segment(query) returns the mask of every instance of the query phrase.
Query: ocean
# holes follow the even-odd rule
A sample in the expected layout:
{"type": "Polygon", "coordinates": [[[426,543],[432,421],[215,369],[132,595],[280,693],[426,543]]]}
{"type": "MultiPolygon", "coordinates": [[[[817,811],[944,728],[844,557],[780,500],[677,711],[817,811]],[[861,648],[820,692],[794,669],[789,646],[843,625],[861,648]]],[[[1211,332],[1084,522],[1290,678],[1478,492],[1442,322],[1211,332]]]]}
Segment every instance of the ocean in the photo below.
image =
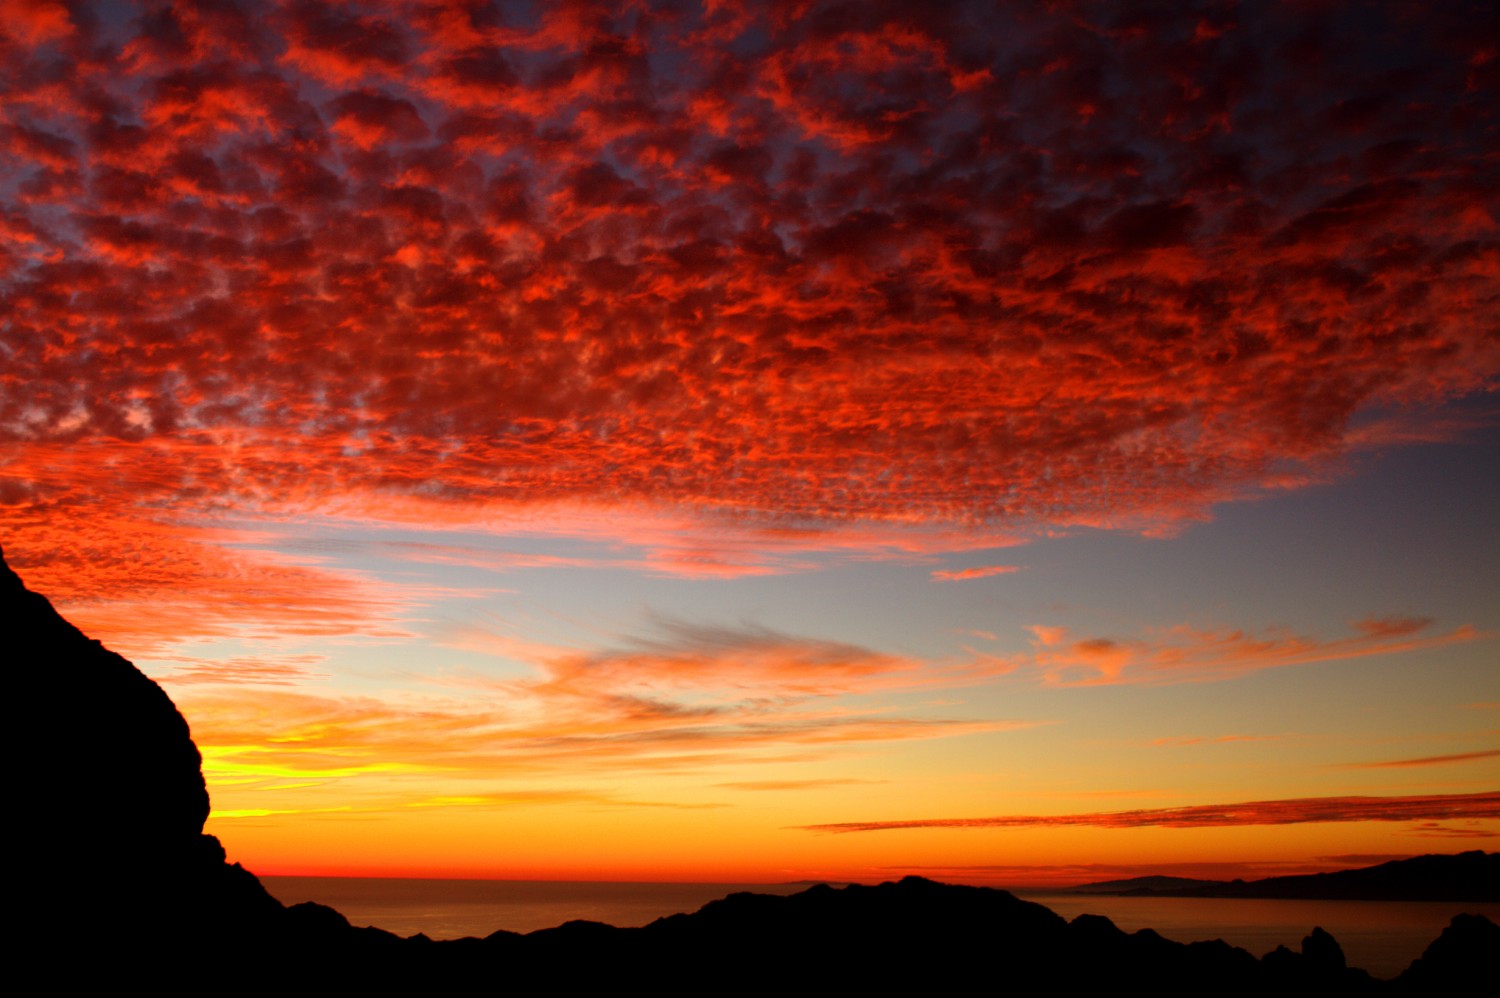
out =
{"type": "Polygon", "coordinates": [[[1149,927],[1169,939],[1184,942],[1220,938],[1259,957],[1280,945],[1299,950],[1301,939],[1317,925],[1337,938],[1350,966],[1362,968],[1378,978],[1391,978],[1404,971],[1460,912],[1478,913],[1500,923],[1500,904],[1488,903],[1124,897],[1074,895],[1017,890],[1013,894],[1043,904],[1068,920],[1085,913],[1102,914],[1128,933],[1149,927]]]}
{"type": "MultiPolygon", "coordinates": [[[[805,884],[701,884],[291,877],[262,876],[265,888],[286,905],[312,900],[340,910],[354,925],[373,925],[405,937],[420,932],[435,940],[484,935],[500,929],[526,933],[579,918],[623,927],[640,926],[670,914],[691,911],[737,890],[786,895],[805,889],[805,884]]],[[[1259,956],[1282,944],[1295,950],[1312,927],[1319,925],[1340,941],[1349,963],[1386,979],[1403,971],[1460,911],[1476,912],[1500,922],[1500,904],[1408,902],[1261,900],[1087,896],[1017,889],[1017,896],[1043,904],[1068,920],[1082,913],[1103,914],[1125,931],[1149,928],[1180,942],[1219,938],[1259,956]]]]}

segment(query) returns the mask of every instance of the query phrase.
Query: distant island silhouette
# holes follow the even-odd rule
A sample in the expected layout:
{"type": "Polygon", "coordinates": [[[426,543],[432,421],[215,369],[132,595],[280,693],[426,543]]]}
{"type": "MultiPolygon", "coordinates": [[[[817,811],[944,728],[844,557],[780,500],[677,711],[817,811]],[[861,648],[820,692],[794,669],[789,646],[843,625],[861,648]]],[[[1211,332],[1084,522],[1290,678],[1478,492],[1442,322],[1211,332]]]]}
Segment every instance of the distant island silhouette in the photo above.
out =
{"type": "MultiPolygon", "coordinates": [[[[790,896],[738,893],[637,929],[579,921],[526,934],[498,931],[483,938],[437,941],[353,926],[336,910],[311,902],[285,907],[202,830],[209,809],[200,756],[185,721],[164,691],[125,659],[82,634],[11,570],[0,551],[0,628],[14,648],[15,753],[25,769],[24,804],[11,813],[17,831],[15,966],[48,987],[134,983],[159,991],[216,989],[286,991],[396,987],[575,990],[621,986],[666,993],[874,989],[878,993],[980,986],[1004,990],[1146,987],[1161,994],[1430,994],[1494,978],[1500,928],[1480,915],[1459,915],[1395,981],[1382,981],[1347,965],[1338,942],[1314,927],[1295,952],[1282,946],[1260,958],[1220,941],[1177,943],[1147,929],[1128,934],[1100,915],[1082,915],[1068,922],[1045,907],[990,888],[941,884],[915,876],[876,886],[814,886],[790,896]]],[[[1475,881],[1494,898],[1496,854],[1428,856],[1356,871],[1242,883],[1113,882],[1102,887],[1227,897],[1334,897],[1341,891],[1410,892],[1475,881]],[[1260,891],[1314,891],[1280,896],[1260,891]]]]}
{"type": "Polygon", "coordinates": [[[1217,881],[1155,876],[1090,883],[1069,889],[1071,893],[1124,896],[1315,900],[1500,902],[1500,853],[1487,853],[1475,850],[1455,855],[1425,855],[1364,868],[1316,874],[1274,877],[1252,881],[1217,881]]]}

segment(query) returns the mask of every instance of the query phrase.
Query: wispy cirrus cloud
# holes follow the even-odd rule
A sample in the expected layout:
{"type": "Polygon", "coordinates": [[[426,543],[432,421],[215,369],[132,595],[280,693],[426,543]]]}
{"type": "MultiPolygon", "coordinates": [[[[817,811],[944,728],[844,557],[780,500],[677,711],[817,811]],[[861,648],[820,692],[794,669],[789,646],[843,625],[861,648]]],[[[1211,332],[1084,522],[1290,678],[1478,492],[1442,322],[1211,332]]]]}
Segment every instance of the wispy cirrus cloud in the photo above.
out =
{"type": "MultiPolygon", "coordinates": [[[[314,558],[301,558],[265,549],[269,538],[252,531],[171,522],[168,517],[142,516],[128,496],[103,496],[81,523],[66,516],[50,517],[45,507],[21,512],[12,524],[27,543],[14,546],[6,536],[6,557],[32,590],[46,594],[73,624],[130,658],[192,659],[200,642],[231,639],[259,645],[267,676],[279,671],[285,679],[289,643],[330,637],[398,640],[412,637],[405,620],[414,607],[437,594],[432,587],[399,586],[358,573],[331,569],[314,558]]],[[[242,657],[238,669],[247,676],[251,657],[242,657]]]]}
{"type": "Polygon", "coordinates": [[[1154,684],[1223,680],[1265,669],[1321,663],[1440,647],[1490,637],[1467,624],[1439,632],[1430,618],[1369,617],[1353,622],[1349,636],[1324,640],[1275,629],[1259,635],[1237,629],[1209,630],[1180,626],[1156,632],[1148,638],[1078,637],[1065,627],[1033,626],[1032,654],[1014,658],[1015,665],[1032,671],[1048,684],[1062,686],[1094,686],[1124,684],[1154,684]]]}
{"type": "Polygon", "coordinates": [[[526,681],[530,687],[562,695],[648,686],[660,690],[738,689],[743,696],[772,698],[826,696],[870,688],[870,682],[921,687],[931,671],[923,660],[881,652],[854,644],[784,634],[756,624],[721,625],[692,622],[656,616],[642,633],[622,636],[612,644],[594,648],[552,645],[518,639],[504,632],[477,627],[456,627],[446,640],[454,646],[523,661],[535,668],[540,678],[526,681]]]}
{"type": "MultiPolygon", "coordinates": [[[[357,803],[374,798],[380,807],[416,806],[430,795],[434,780],[446,786],[541,778],[609,782],[623,775],[686,773],[819,760],[846,747],[1004,730],[1007,724],[958,718],[881,715],[803,705],[730,707],[697,710],[654,699],[602,695],[581,700],[543,694],[464,703],[434,698],[391,700],[329,696],[257,687],[240,688],[232,695],[199,693],[191,686],[177,696],[203,750],[205,771],[216,800],[264,800],[269,787],[290,779],[319,779],[318,800],[357,803]]],[[[580,798],[550,803],[619,803],[619,797],[592,790],[580,798]]],[[[470,791],[453,791],[446,796],[470,797],[470,791]]]]}
{"type": "Polygon", "coordinates": [[[581,806],[596,809],[631,808],[711,809],[726,806],[722,804],[646,801],[593,790],[563,789],[520,789],[509,791],[443,794],[426,796],[406,794],[398,790],[362,795],[354,802],[326,807],[248,808],[213,809],[208,817],[218,820],[255,819],[284,815],[318,814],[375,815],[410,809],[511,810],[530,807],[581,806]]]}
{"type": "Polygon", "coordinates": [[[215,659],[196,659],[176,660],[176,668],[163,678],[169,685],[184,686],[204,683],[221,684],[252,684],[282,686],[295,686],[311,680],[327,679],[330,675],[317,672],[316,668],[327,660],[325,655],[262,655],[215,659]]]}
{"type": "MultiPolygon", "coordinates": [[[[696,771],[821,759],[853,746],[1024,729],[1044,722],[955,715],[928,708],[855,707],[843,698],[853,692],[914,689],[948,681],[939,668],[852,645],[800,638],[753,626],[710,626],[660,618],[642,635],[613,647],[577,649],[511,639],[499,634],[459,632],[453,636],[458,646],[507,658],[528,667],[526,675],[473,673],[426,678],[414,689],[393,695],[354,697],[308,687],[277,689],[262,676],[257,686],[218,686],[168,676],[203,751],[211,785],[239,786],[297,777],[350,781],[343,791],[321,788],[320,796],[363,795],[370,782],[412,777],[467,781],[511,777],[696,771]]],[[[841,781],[750,780],[715,784],[738,789],[792,789],[841,781]]]]}
{"type": "Polygon", "coordinates": [[[1295,824],[1318,822],[1395,821],[1431,821],[1462,818],[1500,819],[1500,790],[1481,793],[1402,796],[1361,796],[1305,798],[1124,811],[1044,816],[1003,816],[967,818],[848,822],[802,826],[809,831],[844,833],[928,828],[1087,827],[1116,828],[1160,827],[1181,828],[1295,824]]]}
{"type": "Polygon", "coordinates": [[[934,581],[943,582],[966,581],[1021,571],[1021,566],[1000,565],[973,567],[959,570],[934,570],[931,574],[934,581]]]}

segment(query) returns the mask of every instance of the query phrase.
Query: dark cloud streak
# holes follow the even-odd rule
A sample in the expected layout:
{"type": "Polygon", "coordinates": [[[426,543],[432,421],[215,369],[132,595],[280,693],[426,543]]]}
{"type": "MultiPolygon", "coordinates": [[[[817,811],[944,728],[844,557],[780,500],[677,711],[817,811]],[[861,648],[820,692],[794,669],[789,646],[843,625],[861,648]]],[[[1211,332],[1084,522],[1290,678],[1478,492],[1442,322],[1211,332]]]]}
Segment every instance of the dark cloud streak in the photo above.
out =
{"type": "Polygon", "coordinates": [[[1451,764],[1500,757],[1500,749],[1485,750],[1445,755],[1348,764],[1347,768],[1404,768],[1451,764]]]}
{"type": "MultiPolygon", "coordinates": [[[[972,818],[850,822],[805,826],[805,830],[838,833],[937,828],[1004,828],[1080,826],[1114,828],[1164,827],[1188,828],[1360,821],[1414,821],[1423,819],[1500,818],[1500,790],[1481,793],[1384,797],[1355,796],[1262,801],[1232,804],[1047,816],[1004,816],[972,818]]],[[[1437,827],[1434,822],[1422,827],[1437,827]]]]}

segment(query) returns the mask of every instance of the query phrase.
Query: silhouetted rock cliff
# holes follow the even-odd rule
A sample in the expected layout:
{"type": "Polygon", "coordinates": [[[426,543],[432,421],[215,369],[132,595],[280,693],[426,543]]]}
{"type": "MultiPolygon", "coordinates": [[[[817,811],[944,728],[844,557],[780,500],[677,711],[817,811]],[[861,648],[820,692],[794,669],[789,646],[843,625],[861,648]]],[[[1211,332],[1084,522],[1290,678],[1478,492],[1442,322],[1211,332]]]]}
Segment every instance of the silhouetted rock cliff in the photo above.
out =
{"type": "Polygon", "coordinates": [[[10,696],[17,758],[24,761],[25,804],[11,824],[20,852],[18,908],[22,922],[20,957],[68,968],[71,976],[91,969],[57,956],[58,946],[71,950],[87,936],[90,952],[105,955],[116,970],[173,954],[218,946],[227,935],[262,935],[271,930],[283,909],[246,870],[227,863],[218,840],[201,832],[210,808],[199,756],[186,722],[163,690],[122,657],[90,639],[59,615],[45,597],[27,589],[0,554],[0,632],[13,650],[10,696]]]}
{"type": "Polygon", "coordinates": [[[43,595],[28,591],[0,554],[0,628],[19,655],[11,675],[22,684],[23,696],[13,703],[32,724],[43,725],[28,752],[40,781],[37,790],[39,838],[60,850],[72,843],[114,847],[130,855],[161,851],[174,854],[194,848],[210,809],[199,754],[184,720],[164,691],[121,656],[107,650],[62,618],[43,595]]]}

